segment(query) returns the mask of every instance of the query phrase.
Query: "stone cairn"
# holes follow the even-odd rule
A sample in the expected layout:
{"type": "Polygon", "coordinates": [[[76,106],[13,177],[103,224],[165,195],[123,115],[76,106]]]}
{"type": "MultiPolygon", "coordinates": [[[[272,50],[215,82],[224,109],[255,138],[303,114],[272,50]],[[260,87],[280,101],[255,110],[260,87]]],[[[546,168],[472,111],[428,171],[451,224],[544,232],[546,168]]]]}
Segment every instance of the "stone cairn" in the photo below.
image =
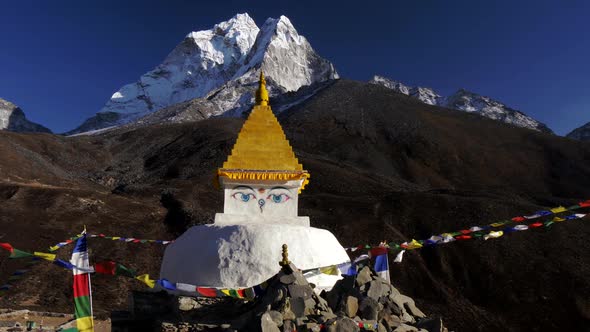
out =
{"type": "MultiPolygon", "coordinates": [[[[198,299],[159,294],[160,298],[168,297],[174,305],[175,314],[152,313],[151,317],[161,318],[154,326],[154,330],[166,332],[213,331],[260,331],[264,332],[323,331],[335,332],[376,331],[383,332],[387,331],[402,332],[410,331],[447,332],[440,318],[429,318],[416,307],[413,299],[404,295],[366,266],[355,276],[346,276],[337,282],[331,291],[321,293],[319,297],[300,271],[287,259],[285,246],[280,272],[269,280],[265,294],[253,301],[232,298],[210,299],[198,299]]],[[[160,308],[169,306],[163,305],[160,300],[160,308]]]]}

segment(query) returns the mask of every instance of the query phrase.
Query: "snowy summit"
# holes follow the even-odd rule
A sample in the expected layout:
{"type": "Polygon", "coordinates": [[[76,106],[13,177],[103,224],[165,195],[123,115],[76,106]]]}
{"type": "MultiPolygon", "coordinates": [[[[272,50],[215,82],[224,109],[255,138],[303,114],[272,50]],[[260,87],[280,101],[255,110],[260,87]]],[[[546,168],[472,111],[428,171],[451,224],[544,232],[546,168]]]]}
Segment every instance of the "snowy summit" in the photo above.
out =
{"type": "Polygon", "coordinates": [[[547,133],[554,133],[546,125],[534,119],[519,111],[515,110],[500,102],[484,96],[462,89],[447,97],[443,97],[430,88],[416,87],[411,87],[404,84],[381,76],[375,75],[370,83],[384,86],[395,91],[415,98],[426,104],[439,106],[463,111],[476,113],[482,116],[499,121],[520,127],[527,128],[547,133]]]}
{"type": "Polygon", "coordinates": [[[181,43],[153,70],[141,76],[138,81],[124,86],[114,93],[111,98],[99,112],[70,133],[78,133],[128,123],[148,114],[170,106],[197,98],[205,98],[214,104],[214,111],[209,116],[222,114],[237,115],[253,106],[252,91],[257,80],[256,73],[262,68],[267,76],[271,96],[297,90],[303,86],[338,78],[338,74],[331,63],[317,55],[305,37],[300,35],[287,17],[283,16],[277,19],[270,18],[259,28],[250,16],[246,13],[238,14],[227,21],[216,24],[212,29],[189,33],[181,43]]]}

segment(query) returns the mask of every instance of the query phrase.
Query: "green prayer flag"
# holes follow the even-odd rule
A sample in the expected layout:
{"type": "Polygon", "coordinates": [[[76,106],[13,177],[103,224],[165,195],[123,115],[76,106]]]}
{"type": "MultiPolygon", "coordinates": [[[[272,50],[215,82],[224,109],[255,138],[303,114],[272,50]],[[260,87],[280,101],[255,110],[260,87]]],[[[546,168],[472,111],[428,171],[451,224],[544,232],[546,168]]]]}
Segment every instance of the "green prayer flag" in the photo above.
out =
{"type": "Polygon", "coordinates": [[[137,274],[135,273],[137,272],[132,269],[130,269],[122,265],[117,263],[115,271],[116,276],[117,275],[121,275],[133,278],[135,278],[137,274]]]}
{"type": "Polygon", "coordinates": [[[33,255],[27,252],[19,250],[20,249],[14,249],[10,256],[10,258],[19,258],[32,257],[33,255]]]}
{"type": "Polygon", "coordinates": [[[552,225],[553,224],[555,223],[552,221],[547,222],[545,223],[545,227],[548,227],[552,225]]]}
{"type": "Polygon", "coordinates": [[[568,206],[567,210],[576,210],[580,208],[582,208],[578,205],[574,205],[569,207],[568,206]]]}
{"type": "Polygon", "coordinates": [[[79,296],[74,298],[75,306],[75,317],[78,318],[86,317],[91,316],[90,307],[90,298],[87,294],[86,296],[79,296]]]}

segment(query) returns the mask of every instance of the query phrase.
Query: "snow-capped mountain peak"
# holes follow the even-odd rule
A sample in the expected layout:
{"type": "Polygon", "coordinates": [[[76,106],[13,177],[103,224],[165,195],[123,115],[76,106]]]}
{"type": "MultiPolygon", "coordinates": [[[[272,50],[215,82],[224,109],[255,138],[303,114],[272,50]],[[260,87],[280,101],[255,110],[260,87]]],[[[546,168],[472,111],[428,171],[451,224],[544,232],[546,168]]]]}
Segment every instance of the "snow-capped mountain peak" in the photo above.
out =
{"type": "Polygon", "coordinates": [[[32,122],[27,119],[23,111],[16,105],[4,99],[0,98],[0,130],[5,130],[17,132],[40,132],[51,133],[51,130],[41,125],[32,122]]]}
{"type": "Polygon", "coordinates": [[[421,101],[426,104],[433,105],[438,105],[441,101],[442,97],[437,93],[433,90],[429,88],[419,87],[412,87],[400,82],[392,80],[382,76],[375,75],[369,83],[381,85],[398,92],[406,95],[411,96],[421,101]]]}
{"type": "Polygon", "coordinates": [[[269,91],[272,96],[329,80],[338,78],[338,74],[331,63],[317,55],[305,37],[299,34],[289,19],[283,15],[277,19],[268,18],[260,29],[248,14],[238,14],[232,18],[217,24],[211,29],[189,33],[181,43],[153,70],[141,76],[137,82],[126,85],[116,92],[96,116],[91,118],[70,133],[77,133],[127,123],[153,112],[178,103],[198,98],[206,98],[218,106],[219,112],[236,116],[253,104],[252,93],[259,69],[263,69],[268,81],[269,91]]]}
{"type": "Polygon", "coordinates": [[[430,88],[414,87],[409,87],[402,83],[381,76],[375,75],[370,83],[380,85],[412,97],[421,101],[426,104],[440,106],[463,111],[476,113],[482,116],[521,127],[549,133],[554,133],[546,125],[534,119],[519,111],[513,109],[500,102],[479,94],[464,89],[460,89],[452,95],[447,97],[443,97],[430,88]]]}

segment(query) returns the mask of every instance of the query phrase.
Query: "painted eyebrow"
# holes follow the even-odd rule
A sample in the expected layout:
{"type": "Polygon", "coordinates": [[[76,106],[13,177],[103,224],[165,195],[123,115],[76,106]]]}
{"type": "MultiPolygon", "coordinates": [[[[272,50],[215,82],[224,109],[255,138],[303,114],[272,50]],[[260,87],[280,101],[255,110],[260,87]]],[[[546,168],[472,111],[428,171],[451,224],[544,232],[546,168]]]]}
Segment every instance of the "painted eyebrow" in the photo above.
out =
{"type": "Polygon", "coordinates": [[[248,186],[240,185],[241,186],[237,186],[233,188],[234,190],[239,189],[248,189],[254,192],[255,192],[254,189],[248,186]]]}
{"type": "Polygon", "coordinates": [[[278,189],[283,189],[290,192],[290,190],[285,187],[279,186],[275,187],[274,187],[269,190],[270,191],[278,189]]]}

